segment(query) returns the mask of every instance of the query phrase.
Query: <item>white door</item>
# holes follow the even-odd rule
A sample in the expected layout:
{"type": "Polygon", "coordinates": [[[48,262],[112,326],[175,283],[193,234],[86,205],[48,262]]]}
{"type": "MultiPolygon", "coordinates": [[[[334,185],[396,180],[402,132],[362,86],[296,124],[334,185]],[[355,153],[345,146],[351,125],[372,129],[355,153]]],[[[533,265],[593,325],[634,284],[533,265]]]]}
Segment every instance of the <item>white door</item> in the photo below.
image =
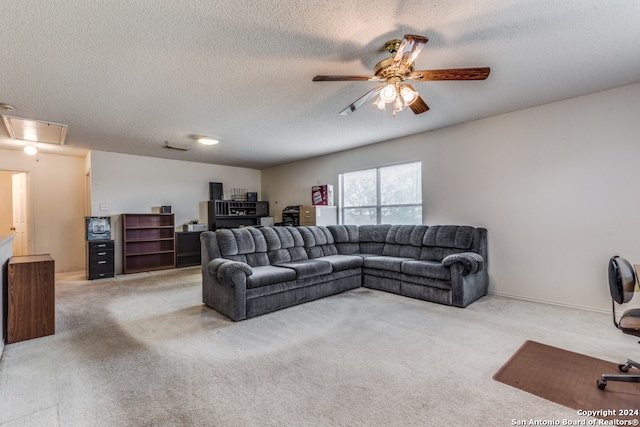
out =
{"type": "Polygon", "coordinates": [[[27,173],[17,173],[12,175],[12,193],[13,215],[13,230],[15,235],[13,245],[13,255],[29,255],[29,215],[27,191],[27,173]]]}

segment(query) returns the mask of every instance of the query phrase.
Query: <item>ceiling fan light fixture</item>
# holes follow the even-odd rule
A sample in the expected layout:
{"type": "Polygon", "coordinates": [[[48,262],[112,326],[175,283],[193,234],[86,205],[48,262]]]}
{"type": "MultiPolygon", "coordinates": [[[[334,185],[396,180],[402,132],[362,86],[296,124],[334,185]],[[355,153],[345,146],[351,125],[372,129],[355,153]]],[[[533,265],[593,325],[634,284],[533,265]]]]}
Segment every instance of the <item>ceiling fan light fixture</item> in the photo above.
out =
{"type": "Polygon", "coordinates": [[[403,85],[400,91],[400,94],[404,102],[407,106],[410,105],[416,101],[419,96],[418,92],[405,85],[403,85]]]}
{"type": "Polygon", "coordinates": [[[400,96],[398,96],[395,101],[394,104],[394,108],[393,113],[395,117],[395,112],[402,111],[406,108],[406,105],[402,97],[400,96]]]}
{"type": "Polygon", "coordinates": [[[381,90],[379,98],[384,102],[386,103],[390,103],[395,101],[397,97],[397,91],[396,87],[393,83],[389,83],[381,90]]]}
{"type": "Polygon", "coordinates": [[[373,106],[374,106],[381,110],[385,110],[386,103],[380,98],[382,97],[378,97],[374,103],[373,102],[373,106]]]}

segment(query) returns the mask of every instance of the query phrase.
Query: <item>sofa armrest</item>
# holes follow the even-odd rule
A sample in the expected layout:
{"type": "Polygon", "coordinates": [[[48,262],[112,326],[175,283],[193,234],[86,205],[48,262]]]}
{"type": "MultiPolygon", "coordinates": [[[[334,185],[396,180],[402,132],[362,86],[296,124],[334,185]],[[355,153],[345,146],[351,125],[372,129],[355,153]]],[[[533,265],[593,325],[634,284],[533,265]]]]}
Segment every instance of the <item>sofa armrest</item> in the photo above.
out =
{"type": "Polygon", "coordinates": [[[478,271],[483,269],[484,265],[484,260],[482,256],[474,252],[465,252],[461,253],[453,254],[447,256],[442,260],[442,264],[448,267],[456,263],[461,263],[463,267],[462,275],[466,275],[475,273],[478,271]]]}
{"type": "Polygon", "coordinates": [[[232,287],[239,283],[240,276],[244,278],[243,283],[246,282],[246,276],[252,275],[253,271],[252,268],[246,263],[228,260],[223,258],[216,258],[208,262],[207,268],[211,277],[216,279],[219,282],[232,287]]]}
{"type": "Polygon", "coordinates": [[[206,305],[236,321],[241,320],[246,318],[246,280],[248,276],[252,271],[251,267],[247,264],[220,258],[215,258],[202,266],[202,289],[203,301],[206,305]]]}
{"type": "Polygon", "coordinates": [[[487,266],[483,257],[475,252],[465,252],[447,256],[443,261],[443,265],[449,266],[451,273],[451,291],[452,305],[459,307],[465,307],[472,302],[487,294],[489,281],[487,266]]]}

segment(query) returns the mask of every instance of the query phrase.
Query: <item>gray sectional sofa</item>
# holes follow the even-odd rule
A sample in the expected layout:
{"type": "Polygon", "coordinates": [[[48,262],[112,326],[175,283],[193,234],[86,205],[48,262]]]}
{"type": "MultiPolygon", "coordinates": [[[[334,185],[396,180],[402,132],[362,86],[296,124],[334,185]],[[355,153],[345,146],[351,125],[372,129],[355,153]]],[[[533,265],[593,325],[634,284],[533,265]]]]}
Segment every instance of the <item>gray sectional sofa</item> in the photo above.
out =
{"type": "Polygon", "coordinates": [[[232,229],[202,232],[201,237],[203,302],[208,306],[237,321],[313,300],[362,286],[443,304],[464,307],[486,294],[488,286],[487,259],[487,229],[467,226],[443,225],[336,225],[332,226],[271,227],[232,229]]]}

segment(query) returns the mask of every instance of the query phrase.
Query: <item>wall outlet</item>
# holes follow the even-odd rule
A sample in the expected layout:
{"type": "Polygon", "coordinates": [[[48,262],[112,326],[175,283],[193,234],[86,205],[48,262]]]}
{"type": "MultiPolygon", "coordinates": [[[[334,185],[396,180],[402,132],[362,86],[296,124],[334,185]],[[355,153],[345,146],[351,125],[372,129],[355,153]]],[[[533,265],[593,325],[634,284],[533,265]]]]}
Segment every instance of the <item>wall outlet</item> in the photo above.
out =
{"type": "Polygon", "coordinates": [[[100,211],[108,211],[108,205],[106,204],[100,204],[100,211]]]}

